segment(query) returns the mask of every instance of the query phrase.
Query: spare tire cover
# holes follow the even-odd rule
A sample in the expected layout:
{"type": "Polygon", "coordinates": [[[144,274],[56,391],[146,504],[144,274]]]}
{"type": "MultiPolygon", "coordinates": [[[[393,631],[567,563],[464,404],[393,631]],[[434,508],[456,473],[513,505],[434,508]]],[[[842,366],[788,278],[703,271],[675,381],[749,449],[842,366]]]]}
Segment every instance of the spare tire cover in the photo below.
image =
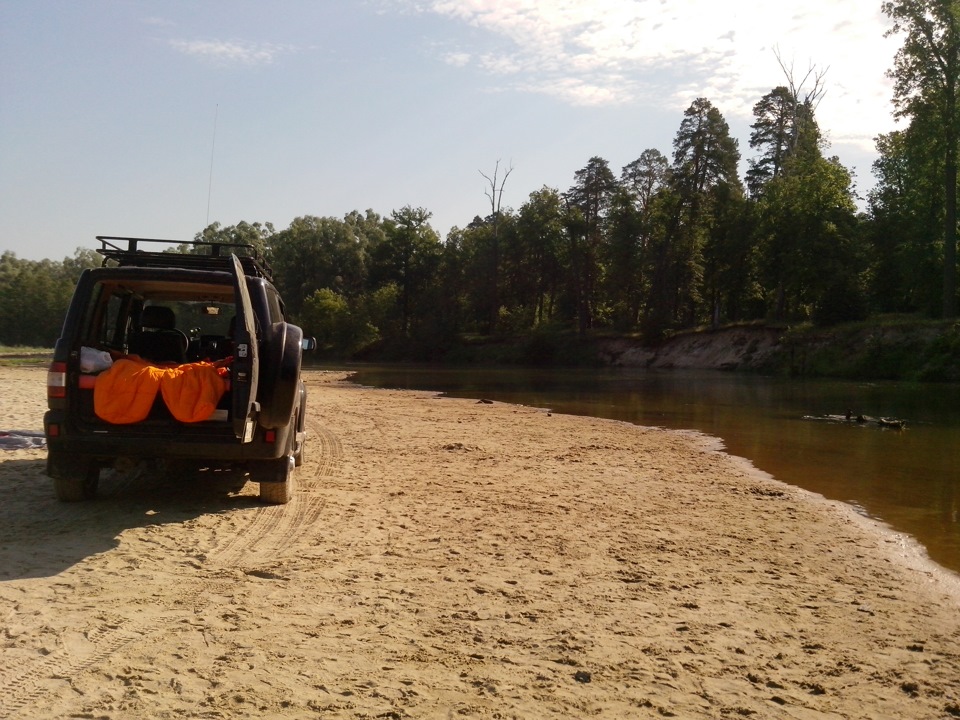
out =
{"type": "Polygon", "coordinates": [[[269,429],[276,429],[288,424],[293,414],[296,401],[299,397],[298,389],[301,369],[303,332],[300,327],[287,323],[279,322],[271,325],[264,334],[264,342],[261,352],[261,367],[258,397],[260,405],[259,425],[269,429]]]}

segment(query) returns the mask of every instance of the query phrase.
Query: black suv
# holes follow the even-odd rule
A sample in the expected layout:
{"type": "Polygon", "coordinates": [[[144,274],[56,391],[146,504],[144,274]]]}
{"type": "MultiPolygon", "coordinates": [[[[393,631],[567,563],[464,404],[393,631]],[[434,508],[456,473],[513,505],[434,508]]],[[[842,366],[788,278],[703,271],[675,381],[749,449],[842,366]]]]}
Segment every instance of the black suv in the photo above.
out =
{"type": "Polygon", "coordinates": [[[199,464],[240,466],[259,484],[261,500],[282,505],[291,499],[291,473],[302,460],[306,395],[300,372],[303,350],[314,347],[298,327],[285,322],[281,297],[272,283],[272,271],[253,246],[98,236],[104,266],[84,271],[77,284],[48,373],[48,408],[43,421],[48,445],[47,474],[52,478],[58,499],[77,502],[95,496],[101,468],[147,459],[194,461],[199,464]],[[125,410],[140,403],[138,413],[116,416],[116,405],[125,410]],[[178,403],[194,413],[185,419],[178,403]]]}

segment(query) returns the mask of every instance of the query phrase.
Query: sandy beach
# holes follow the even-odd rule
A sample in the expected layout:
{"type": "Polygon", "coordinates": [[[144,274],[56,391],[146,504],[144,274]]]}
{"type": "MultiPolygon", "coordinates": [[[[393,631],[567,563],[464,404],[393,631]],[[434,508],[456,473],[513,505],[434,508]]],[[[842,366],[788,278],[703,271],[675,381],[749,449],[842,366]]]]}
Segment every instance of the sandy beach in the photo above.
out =
{"type": "MultiPolygon", "coordinates": [[[[41,448],[0,451],[0,718],[632,718],[960,718],[960,582],[926,561],[911,542],[841,505],[774,481],[703,436],[550,413],[542,409],[357,387],[343,381],[344,373],[306,372],[309,395],[308,442],[294,500],[287,506],[263,506],[239,473],[146,467],[104,472],[97,501],[71,505],[55,501],[41,448]]],[[[0,367],[0,431],[39,431],[45,406],[45,369],[0,367]]]]}

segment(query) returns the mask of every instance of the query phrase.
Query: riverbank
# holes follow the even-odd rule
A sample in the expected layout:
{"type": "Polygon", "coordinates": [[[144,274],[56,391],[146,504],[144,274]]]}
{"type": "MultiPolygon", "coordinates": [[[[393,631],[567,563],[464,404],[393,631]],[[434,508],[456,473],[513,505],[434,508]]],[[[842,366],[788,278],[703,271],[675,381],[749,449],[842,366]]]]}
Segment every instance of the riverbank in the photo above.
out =
{"type": "Polygon", "coordinates": [[[691,337],[679,334],[668,346],[672,354],[679,356],[680,362],[697,361],[696,340],[699,335],[701,342],[713,337],[714,344],[728,348],[731,357],[713,365],[714,369],[735,369],[798,377],[827,377],[854,380],[896,380],[930,382],[960,382],[960,325],[955,321],[922,320],[910,317],[889,317],[828,327],[806,325],[782,329],[759,326],[734,326],[713,332],[695,333],[691,337]]]}
{"type": "MultiPolygon", "coordinates": [[[[258,505],[255,487],[228,474],[194,473],[183,483],[151,469],[104,477],[102,499],[82,505],[57,505],[43,474],[43,450],[23,449],[0,454],[0,480],[7,491],[0,515],[0,718],[241,717],[636,717],[960,717],[960,597],[954,577],[927,563],[912,544],[844,507],[765,477],[702,436],[550,413],[532,408],[438,397],[431,393],[371,390],[344,383],[340,373],[309,372],[309,442],[295,500],[285,508],[258,505]]],[[[42,419],[44,370],[0,367],[0,429],[36,430],[42,419]]]]}
{"type": "MultiPolygon", "coordinates": [[[[955,321],[938,321],[908,316],[880,316],[867,321],[826,327],[773,325],[754,323],[681,331],[653,344],[635,336],[601,333],[582,336],[572,332],[541,332],[510,338],[470,338],[437,358],[428,358],[445,365],[573,367],[607,366],[652,369],[687,369],[739,371],[779,376],[933,382],[960,382],[960,325],[955,321]]],[[[405,356],[403,348],[393,347],[387,358],[376,352],[363,356],[365,361],[390,363],[401,358],[427,360],[415,352],[405,356]]]]}
{"type": "Polygon", "coordinates": [[[901,380],[931,382],[960,382],[960,325],[953,321],[933,321],[904,318],[876,318],[870,321],[822,328],[807,325],[790,328],[751,324],[679,333],[656,345],[649,346],[626,338],[596,340],[600,362],[607,365],[656,369],[707,369],[757,372],[773,375],[804,377],[827,377],[857,380],[901,380]]]}

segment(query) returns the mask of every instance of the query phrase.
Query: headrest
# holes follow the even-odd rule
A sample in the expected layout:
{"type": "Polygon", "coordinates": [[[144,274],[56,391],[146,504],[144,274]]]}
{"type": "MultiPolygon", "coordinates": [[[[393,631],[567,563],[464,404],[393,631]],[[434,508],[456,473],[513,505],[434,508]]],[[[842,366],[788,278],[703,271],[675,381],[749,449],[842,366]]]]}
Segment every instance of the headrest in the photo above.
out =
{"type": "Polygon", "coordinates": [[[162,330],[174,330],[176,325],[175,314],[171,308],[164,306],[148,306],[143,308],[141,315],[141,327],[162,330]]]}

